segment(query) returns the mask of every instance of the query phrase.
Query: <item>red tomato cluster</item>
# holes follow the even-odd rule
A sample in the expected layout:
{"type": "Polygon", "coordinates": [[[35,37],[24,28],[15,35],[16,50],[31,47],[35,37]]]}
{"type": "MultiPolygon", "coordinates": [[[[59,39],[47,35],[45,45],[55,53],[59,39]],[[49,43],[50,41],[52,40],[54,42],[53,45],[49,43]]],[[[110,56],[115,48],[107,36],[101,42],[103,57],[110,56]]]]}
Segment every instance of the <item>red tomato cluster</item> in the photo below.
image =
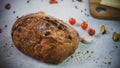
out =
{"type": "MultiPolygon", "coordinates": [[[[88,27],[88,22],[87,24],[84,20],[84,22],[80,24],[81,28],[84,30],[86,30],[88,27]]],[[[93,28],[89,28],[88,30],[88,34],[91,36],[93,36],[95,33],[95,29],[93,28]]],[[[76,19],[74,18],[70,18],[69,21],[70,24],[73,25],[76,23],[76,19]]]]}

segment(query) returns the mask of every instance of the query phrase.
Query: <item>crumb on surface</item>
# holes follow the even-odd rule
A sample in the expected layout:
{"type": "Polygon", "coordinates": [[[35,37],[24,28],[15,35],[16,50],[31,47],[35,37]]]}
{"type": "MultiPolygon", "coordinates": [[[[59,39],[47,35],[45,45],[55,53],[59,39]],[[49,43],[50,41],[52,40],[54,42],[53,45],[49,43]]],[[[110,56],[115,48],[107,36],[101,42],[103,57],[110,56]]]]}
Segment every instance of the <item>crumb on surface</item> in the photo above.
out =
{"type": "Polygon", "coordinates": [[[5,6],[6,9],[10,9],[11,8],[11,4],[9,3],[8,2],[5,6]]]}
{"type": "Polygon", "coordinates": [[[50,4],[54,4],[58,3],[57,0],[50,0],[49,2],[50,4]]]}
{"type": "Polygon", "coordinates": [[[2,33],[2,29],[0,27],[0,33],[2,33]]]}

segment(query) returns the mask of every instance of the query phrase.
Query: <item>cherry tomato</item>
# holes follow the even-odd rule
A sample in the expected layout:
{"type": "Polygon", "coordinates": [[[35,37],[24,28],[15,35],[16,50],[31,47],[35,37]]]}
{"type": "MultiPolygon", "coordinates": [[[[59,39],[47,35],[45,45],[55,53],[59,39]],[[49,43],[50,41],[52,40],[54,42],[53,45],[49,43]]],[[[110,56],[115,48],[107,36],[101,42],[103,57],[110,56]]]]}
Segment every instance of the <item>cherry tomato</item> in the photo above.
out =
{"type": "Polygon", "coordinates": [[[92,36],[95,34],[95,29],[91,28],[88,29],[88,33],[91,37],[92,36]]]}
{"type": "Polygon", "coordinates": [[[70,18],[69,21],[70,24],[73,25],[76,23],[76,22],[75,18],[70,18]]]}
{"type": "Polygon", "coordinates": [[[85,30],[88,26],[89,25],[85,22],[84,22],[80,24],[81,28],[85,30]]]}

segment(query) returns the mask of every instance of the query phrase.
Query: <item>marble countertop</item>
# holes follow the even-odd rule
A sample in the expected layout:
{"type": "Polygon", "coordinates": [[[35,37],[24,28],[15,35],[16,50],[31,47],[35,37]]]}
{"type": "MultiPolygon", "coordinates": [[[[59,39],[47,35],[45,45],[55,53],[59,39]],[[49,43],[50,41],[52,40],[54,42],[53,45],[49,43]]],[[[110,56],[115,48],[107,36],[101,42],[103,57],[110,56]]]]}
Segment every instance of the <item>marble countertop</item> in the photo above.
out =
{"type": "Polygon", "coordinates": [[[49,4],[49,0],[0,0],[0,28],[2,31],[0,34],[0,67],[3,68],[118,68],[120,67],[119,62],[120,64],[120,57],[119,59],[120,53],[120,41],[116,42],[115,43],[112,39],[112,35],[115,31],[116,32],[120,33],[120,21],[113,20],[109,20],[97,19],[92,17],[89,12],[88,0],[84,0],[81,2],[70,0],[56,0],[59,2],[56,4],[52,4],[54,5],[49,4]],[[89,44],[85,44],[80,42],[78,47],[76,51],[72,56],[68,57],[65,61],[60,64],[56,65],[52,65],[43,63],[21,53],[14,45],[12,42],[11,35],[11,29],[13,25],[17,18],[27,14],[32,13],[38,12],[40,11],[45,11],[47,15],[50,15],[60,19],[64,21],[69,25],[77,30],[80,36],[84,36],[92,38],[94,40],[89,44]],[[96,30],[96,34],[93,36],[89,36],[87,32],[87,30],[82,30],[80,26],[78,25],[84,21],[86,21],[90,27],[94,28],[96,30]],[[105,35],[100,34],[100,27],[103,25],[105,25],[107,32],[105,35]],[[74,17],[76,20],[76,24],[71,26],[68,21],[70,17],[74,17]],[[11,8],[8,10],[4,8],[6,3],[10,3],[11,4],[11,8]]]}

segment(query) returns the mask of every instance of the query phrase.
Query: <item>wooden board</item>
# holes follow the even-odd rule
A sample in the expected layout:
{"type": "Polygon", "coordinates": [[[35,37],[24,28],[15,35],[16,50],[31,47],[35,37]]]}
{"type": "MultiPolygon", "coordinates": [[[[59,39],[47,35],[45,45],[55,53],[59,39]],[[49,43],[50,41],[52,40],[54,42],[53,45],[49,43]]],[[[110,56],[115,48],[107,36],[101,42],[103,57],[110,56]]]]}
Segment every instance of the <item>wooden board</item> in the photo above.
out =
{"type": "Polygon", "coordinates": [[[89,7],[91,15],[96,18],[107,19],[111,19],[115,20],[113,19],[120,20],[120,9],[114,8],[108,6],[102,5],[100,4],[100,0],[89,0],[89,7]]]}

